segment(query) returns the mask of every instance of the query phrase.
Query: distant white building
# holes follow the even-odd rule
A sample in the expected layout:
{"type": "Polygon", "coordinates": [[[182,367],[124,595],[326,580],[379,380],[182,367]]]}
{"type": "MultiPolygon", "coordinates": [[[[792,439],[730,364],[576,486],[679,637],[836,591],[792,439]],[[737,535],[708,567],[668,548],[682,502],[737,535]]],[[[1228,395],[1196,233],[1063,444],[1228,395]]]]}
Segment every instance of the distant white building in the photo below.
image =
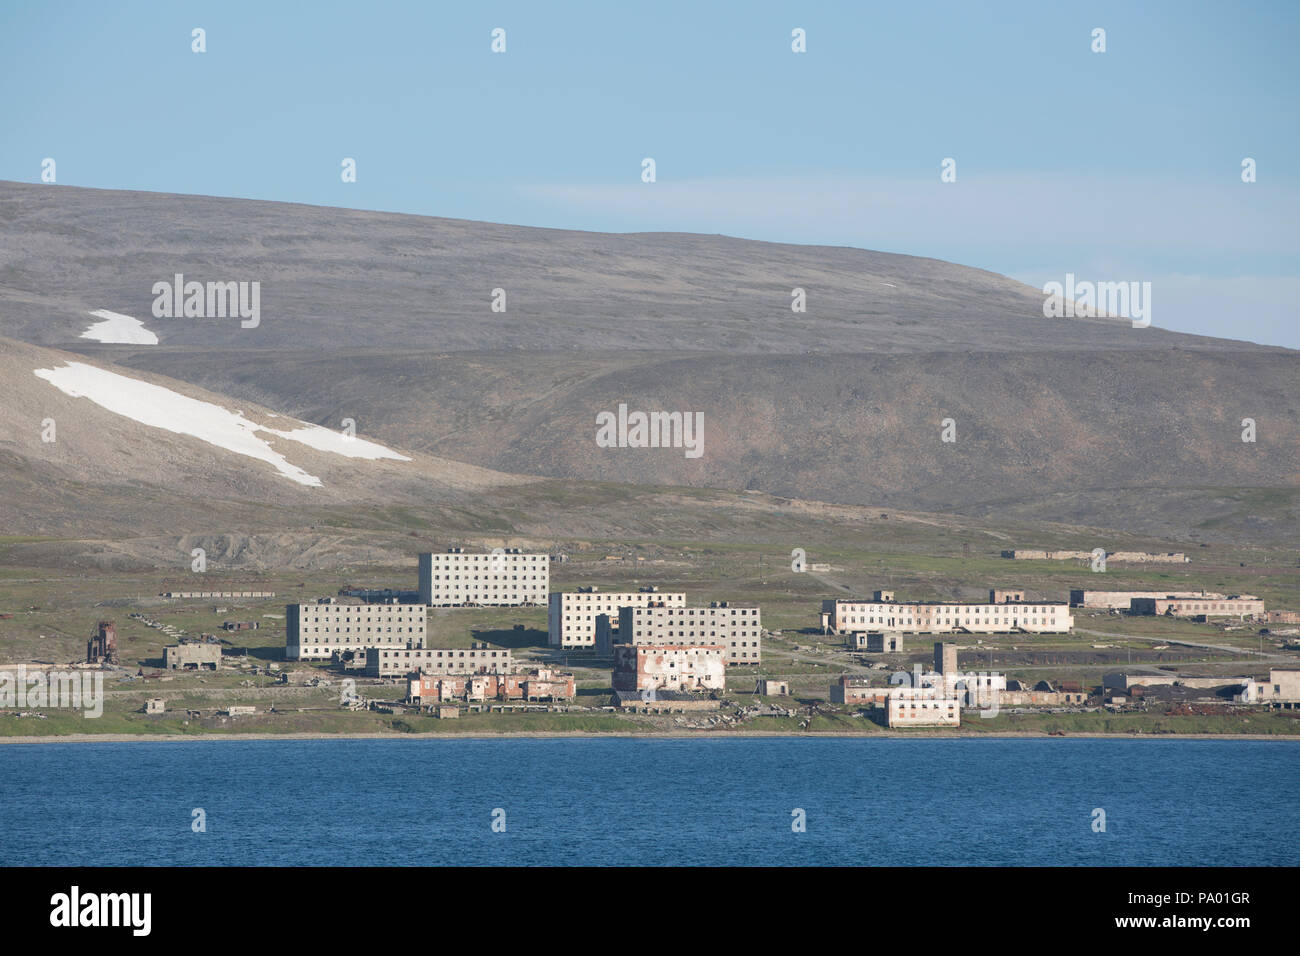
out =
{"type": "Polygon", "coordinates": [[[899,688],[890,692],[887,701],[887,726],[892,727],[927,726],[960,726],[961,702],[956,696],[950,696],[934,688],[899,688]]]}
{"type": "Polygon", "coordinates": [[[355,652],[377,647],[396,648],[423,647],[425,642],[427,610],[423,604],[341,604],[333,599],[324,599],[312,604],[286,605],[286,660],[330,659],[336,653],[355,652]]]}
{"type": "Polygon", "coordinates": [[[685,607],[685,594],[662,592],[655,588],[645,588],[631,592],[602,592],[593,587],[579,589],[573,592],[552,592],[549,596],[548,625],[548,640],[551,647],[594,649],[596,641],[596,618],[602,614],[609,615],[612,626],[616,626],[620,609],[624,607],[644,607],[653,603],[671,607],[685,607]]]}
{"type": "Polygon", "coordinates": [[[1066,633],[1072,630],[1074,621],[1066,603],[1014,600],[1021,592],[996,590],[988,602],[904,602],[895,600],[894,591],[876,591],[872,599],[832,599],[822,602],[822,627],[831,634],[850,634],[859,632],[902,631],[917,633],[1066,633]]]}
{"type": "Polygon", "coordinates": [[[419,555],[418,585],[421,603],[431,606],[478,605],[489,606],[545,605],[549,591],[549,554],[523,553],[520,549],[495,549],[489,553],[466,553],[462,548],[451,548],[445,553],[427,553],[419,555]]]}

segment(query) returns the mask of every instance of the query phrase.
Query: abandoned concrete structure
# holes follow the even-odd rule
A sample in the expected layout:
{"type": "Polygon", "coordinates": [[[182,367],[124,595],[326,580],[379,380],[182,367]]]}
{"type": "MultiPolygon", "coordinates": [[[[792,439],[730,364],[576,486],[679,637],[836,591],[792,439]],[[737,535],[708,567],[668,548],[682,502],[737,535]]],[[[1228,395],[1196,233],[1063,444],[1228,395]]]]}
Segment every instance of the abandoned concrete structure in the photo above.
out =
{"type": "Polygon", "coordinates": [[[653,604],[669,607],[685,607],[686,600],[683,592],[666,593],[653,586],[629,592],[602,592],[592,588],[580,588],[574,592],[552,592],[549,596],[548,625],[548,641],[551,647],[574,648],[596,648],[596,618],[602,614],[609,615],[611,627],[617,628],[620,609],[624,607],[644,607],[653,604]]]}
{"type": "Polygon", "coordinates": [[[734,605],[724,602],[715,602],[706,607],[670,607],[655,605],[643,607],[624,607],[619,610],[617,629],[610,615],[600,614],[597,619],[596,651],[602,657],[612,657],[616,646],[627,644],[718,644],[724,647],[724,660],[729,665],[761,663],[761,613],[759,607],[734,605]]]}
{"type": "MultiPolygon", "coordinates": [[[[1068,560],[1091,561],[1093,556],[1091,551],[1065,550],[1017,549],[1001,551],[1001,557],[1019,560],[1068,560]]],[[[1116,551],[1106,553],[1107,560],[1122,563],[1191,563],[1185,553],[1177,552],[1155,553],[1148,552],[1116,551]]]]}
{"type": "Polygon", "coordinates": [[[117,645],[115,623],[111,620],[100,620],[88,642],[86,660],[90,663],[113,663],[116,658],[117,645]]]}
{"type": "Polygon", "coordinates": [[[790,696],[790,691],[789,682],[784,680],[764,679],[757,680],[755,693],[761,696],[790,696]]]}
{"type": "Polygon", "coordinates": [[[160,596],[168,598],[271,598],[275,596],[275,591],[251,588],[247,589],[222,590],[210,589],[165,589],[160,596]]]}
{"type": "Polygon", "coordinates": [[[330,659],[336,654],[373,648],[422,648],[425,642],[427,609],[422,605],[396,604],[340,604],[333,598],[323,598],[312,604],[294,604],[286,606],[286,659],[292,660],[330,659]]]}
{"type": "Polygon", "coordinates": [[[961,705],[959,699],[930,688],[894,688],[887,698],[886,712],[887,724],[890,728],[922,726],[960,726],[961,705]]]}
{"type": "Polygon", "coordinates": [[[942,675],[947,675],[958,671],[957,645],[951,643],[935,642],[933,657],[935,671],[942,675]]]}
{"type": "Polygon", "coordinates": [[[871,685],[869,679],[843,675],[830,688],[830,699],[832,703],[847,704],[882,704],[894,688],[889,686],[881,687],[871,685]]]}
{"type": "Polygon", "coordinates": [[[184,642],[178,645],[164,647],[164,668],[174,670],[216,670],[221,666],[222,650],[221,645],[216,642],[184,642]]]}
{"type": "Polygon", "coordinates": [[[431,648],[372,648],[367,652],[365,672],[369,676],[402,676],[423,672],[431,675],[476,674],[510,674],[515,669],[510,649],[489,647],[486,643],[475,643],[469,649],[431,648]]]}
{"type": "Polygon", "coordinates": [[[145,701],[144,713],[151,715],[161,714],[165,713],[165,700],[161,698],[150,698],[145,701]]]}
{"type": "Polygon", "coordinates": [[[576,695],[575,675],[558,673],[549,669],[536,669],[526,673],[512,674],[473,674],[445,675],[422,673],[410,676],[408,698],[412,704],[423,705],[455,701],[480,702],[491,700],[553,701],[570,700],[576,695]]]}
{"type": "Polygon", "coordinates": [[[1268,682],[1257,682],[1249,677],[1243,684],[1241,700],[1247,703],[1257,703],[1275,706],[1284,709],[1295,709],[1300,703],[1300,669],[1270,669],[1268,682]]]}
{"type": "Polygon", "coordinates": [[[725,689],[725,649],[720,643],[694,644],[615,644],[612,685],[615,690],[628,691],[667,690],[687,693],[725,689]]]}
{"type": "MultiPolygon", "coordinates": [[[[872,599],[828,599],[823,601],[821,616],[823,633],[844,634],[860,631],[887,631],[898,630],[919,633],[1065,633],[1073,629],[1074,619],[1064,603],[1003,600],[985,603],[949,602],[898,602],[891,591],[876,591],[872,599]]],[[[994,594],[1005,596],[1024,592],[997,590],[994,594]]]]}
{"type": "Polygon", "coordinates": [[[523,553],[519,548],[497,549],[490,553],[465,553],[462,548],[449,548],[446,553],[425,553],[418,556],[418,584],[420,602],[430,606],[455,606],[468,605],[491,606],[546,605],[549,591],[549,554],[523,553]]]}
{"type": "Polygon", "coordinates": [[[623,710],[644,713],[683,713],[695,711],[717,711],[721,702],[713,696],[705,693],[685,693],[678,691],[657,689],[650,691],[615,690],[612,695],[612,701],[615,706],[623,710]]]}
{"type": "Polygon", "coordinates": [[[1265,613],[1263,600],[1251,595],[1219,595],[1215,597],[1202,596],[1196,597],[1147,597],[1133,598],[1130,603],[1130,613],[1137,615],[1163,615],[1194,618],[1201,617],[1236,617],[1240,619],[1262,619],[1265,613]]]}
{"type": "Polygon", "coordinates": [[[904,639],[901,632],[889,632],[871,631],[869,632],[853,632],[845,635],[845,644],[849,649],[871,653],[904,653],[904,639]]]}
{"type": "Polygon", "coordinates": [[[1071,589],[1069,600],[1072,607],[1124,610],[1128,610],[1133,599],[1140,598],[1195,598],[1220,599],[1226,596],[1218,593],[1199,591],[1111,591],[1080,589],[1071,589]]]}

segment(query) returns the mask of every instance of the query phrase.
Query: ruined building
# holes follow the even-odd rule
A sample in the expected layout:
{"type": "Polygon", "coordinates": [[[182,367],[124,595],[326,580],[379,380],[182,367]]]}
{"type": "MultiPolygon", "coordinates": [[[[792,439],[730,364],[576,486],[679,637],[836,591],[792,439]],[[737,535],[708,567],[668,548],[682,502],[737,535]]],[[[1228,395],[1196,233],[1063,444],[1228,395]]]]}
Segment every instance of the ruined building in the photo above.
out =
{"type": "Polygon", "coordinates": [[[116,659],[117,644],[115,626],[114,622],[110,620],[100,620],[97,625],[96,630],[88,641],[86,658],[89,663],[114,663],[116,659]]]}

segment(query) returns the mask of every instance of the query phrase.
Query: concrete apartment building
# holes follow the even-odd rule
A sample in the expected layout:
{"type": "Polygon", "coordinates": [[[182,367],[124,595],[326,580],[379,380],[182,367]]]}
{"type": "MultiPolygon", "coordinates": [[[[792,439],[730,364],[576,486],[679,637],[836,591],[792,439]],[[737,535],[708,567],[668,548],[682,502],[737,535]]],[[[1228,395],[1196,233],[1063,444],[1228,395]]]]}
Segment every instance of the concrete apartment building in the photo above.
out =
{"type": "Polygon", "coordinates": [[[286,659],[291,660],[327,660],[337,653],[364,651],[368,648],[400,648],[423,647],[425,642],[427,610],[424,605],[396,604],[341,604],[331,597],[309,604],[286,605],[286,659]]]}
{"type": "Polygon", "coordinates": [[[515,674],[476,674],[442,675],[423,673],[412,675],[409,680],[409,702],[418,705],[448,702],[525,701],[552,701],[571,700],[577,694],[574,674],[563,674],[547,669],[537,669],[527,673],[515,674]]]}
{"type": "Polygon", "coordinates": [[[1023,592],[1009,589],[993,589],[987,603],[951,602],[899,602],[892,591],[877,590],[872,599],[829,599],[822,602],[822,632],[833,634],[848,634],[860,631],[900,630],[921,633],[1067,633],[1073,629],[1074,619],[1065,603],[1023,601],[1023,592]]]}
{"type": "Polygon", "coordinates": [[[888,696],[886,706],[887,727],[944,726],[956,727],[960,725],[961,704],[957,697],[945,695],[934,688],[896,688],[888,696]]]}
{"type": "Polygon", "coordinates": [[[450,548],[444,553],[419,554],[418,585],[420,602],[430,606],[458,606],[469,605],[492,606],[545,605],[549,591],[549,554],[523,553],[520,549],[497,549],[490,553],[467,553],[461,548],[450,548]]]}
{"type": "Polygon", "coordinates": [[[759,607],[733,605],[727,602],[715,602],[706,607],[668,607],[655,604],[644,607],[624,607],[619,610],[617,631],[611,615],[598,615],[596,651],[602,657],[612,657],[616,646],[624,644],[680,645],[695,644],[717,644],[725,647],[724,659],[728,665],[761,663],[761,613],[759,607]]]}
{"type": "Polygon", "coordinates": [[[1137,615],[1165,615],[1190,618],[1201,617],[1233,617],[1256,620],[1265,617],[1264,601],[1252,595],[1217,595],[1213,597],[1203,595],[1194,597],[1174,597],[1170,596],[1133,598],[1130,603],[1130,613],[1137,615]]]}
{"type": "Polygon", "coordinates": [[[620,644],[613,647],[614,660],[612,686],[615,691],[663,690],[689,693],[725,689],[726,649],[722,644],[706,643],[678,644],[620,644]]]}
{"type": "Polygon", "coordinates": [[[493,648],[484,643],[477,643],[466,649],[432,648],[417,647],[407,648],[376,648],[367,653],[365,675],[374,677],[403,676],[418,673],[433,675],[494,674],[502,675],[513,673],[514,665],[511,650],[504,648],[493,648]]]}
{"type": "Polygon", "coordinates": [[[596,644],[596,618],[602,614],[609,615],[611,626],[616,628],[620,610],[624,607],[644,607],[654,603],[669,607],[685,607],[685,593],[666,593],[652,587],[630,592],[601,592],[593,586],[572,592],[551,592],[549,596],[548,625],[548,641],[550,646],[568,649],[594,649],[596,644]]]}

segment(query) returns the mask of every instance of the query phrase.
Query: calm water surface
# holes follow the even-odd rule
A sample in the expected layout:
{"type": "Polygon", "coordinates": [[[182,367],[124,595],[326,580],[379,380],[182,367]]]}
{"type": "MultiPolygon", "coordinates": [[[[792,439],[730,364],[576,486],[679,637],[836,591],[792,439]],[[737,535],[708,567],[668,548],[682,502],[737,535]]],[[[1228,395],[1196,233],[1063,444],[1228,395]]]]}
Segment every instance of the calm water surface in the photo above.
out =
{"type": "Polygon", "coordinates": [[[608,739],[208,741],[0,746],[0,864],[125,865],[683,864],[876,865],[1300,865],[1300,744],[1279,741],[670,739],[608,739]],[[206,813],[206,833],[192,832],[193,809],[206,813]],[[806,814],[806,832],[792,832],[795,808],[806,814]],[[1105,810],[1106,832],[1092,830],[1096,808],[1105,810]],[[504,811],[505,832],[491,829],[496,810],[504,811]]]}

